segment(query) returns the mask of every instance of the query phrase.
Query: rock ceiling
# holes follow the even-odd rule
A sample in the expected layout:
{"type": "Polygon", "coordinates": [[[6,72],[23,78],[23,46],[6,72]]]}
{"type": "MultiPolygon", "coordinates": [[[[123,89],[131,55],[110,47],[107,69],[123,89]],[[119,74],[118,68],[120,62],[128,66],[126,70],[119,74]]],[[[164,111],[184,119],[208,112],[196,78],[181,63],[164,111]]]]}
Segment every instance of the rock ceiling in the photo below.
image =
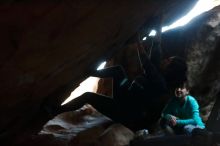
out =
{"type": "MultiPolygon", "coordinates": [[[[127,40],[143,27],[152,25],[151,21],[154,16],[159,16],[164,15],[164,23],[170,23],[189,9],[196,2],[193,0],[185,0],[181,1],[171,0],[148,0],[106,1],[96,0],[92,1],[66,0],[62,1],[58,0],[54,1],[48,0],[36,0],[28,1],[22,0],[18,1],[12,0],[5,2],[1,2],[0,5],[1,16],[0,21],[0,40],[1,44],[0,63],[0,97],[0,112],[1,116],[0,127],[0,139],[5,140],[13,138],[22,133],[34,133],[40,130],[45,122],[52,118],[45,115],[43,108],[46,103],[51,102],[55,105],[59,105],[63,100],[78,83],[88,76],[89,72],[96,68],[97,64],[104,58],[110,58],[126,44],[127,40]]],[[[194,27],[186,29],[185,33],[177,32],[180,44],[174,43],[175,47],[182,47],[182,52],[189,50],[189,66],[192,67],[192,73],[188,73],[192,85],[196,87],[206,95],[214,95],[219,91],[218,78],[220,73],[214,71],[220,65],[218,57],[219,52],[216,48],[219,34],[219,25],[212,26],[211,21],[217,20],[217,15],[212,15],[213,20],[206,18],[201,18],[202,23],[195,23],[194,27]],[[204,86],[201,86],[203,80],[208,83],[204,86]],[[211,71],[213,76],[207,76],[211,71]],[[186,44],[184,49],[182,44],[186,44]],[[202,69],[202,73],[197,71],[202,69]],[[212,89],[213,85],[217,88],[212,89]],[[186,35],[194,36],[193,38],[186,35]]],[[[172,36],[167,33],[167,40],[163,42],[165,49],[172,48],[172,41],[168,44],[172,36]]]]}

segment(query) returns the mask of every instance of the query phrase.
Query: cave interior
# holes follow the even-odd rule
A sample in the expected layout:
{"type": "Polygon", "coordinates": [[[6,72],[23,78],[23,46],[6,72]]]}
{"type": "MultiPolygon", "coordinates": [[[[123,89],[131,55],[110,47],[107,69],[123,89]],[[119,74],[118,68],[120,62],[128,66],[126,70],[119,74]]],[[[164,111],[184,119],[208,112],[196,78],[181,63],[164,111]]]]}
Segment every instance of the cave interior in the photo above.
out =
{"type": "MultiPolygon", "coordinates": [[[[0,2],[1,17],[0,22],[0,39],[2,50],[0,54],[0,86],[1,104],[0,137],[1,145],[46,145],[50,146],[71,145],[77,146],[96,145],[116,145],[120,146],[128,144],[130,140],[134,138],[134,133],[120,123],[116,123],[100,113],[90,105],[86,105],[77,110],[55,115],[51,114],[47,107],[59,107],[62,103],[80,83],[90,76],[96,69],[101,62],[106,61],[108,66],[119,65],[123,66],[131,80],[140,73],[140,66],[135,46],[137,34],[143,39],[146,35],[148,41],[150,31],[158,26],[168,26],[186,14],[198,2],[194,0],[185,0],[181,1],[169,0],[148,0],[106,1],[96,0],[92,1],[86,0],[82,1],[74,0],[29,0],[12,0],[0,2]]],[[[177,56],[183,57],[186,61],[188,69],[187,74],[187,80],[191,88],[191,93],[199,101],[202,118],[209,127],[209,131],[219,132],[220,128],[218,124],[219,116],[219,105],[218,101],[220,88],[220,65],[219,52],[220,43],[219,39],[220,33],[220,11],[217,4],[211,9],[201,14],[183,26],[161,33],[161,46],[164,57],[177,56]],[[213,104],[217,105],[213,109],[216,113],[211,113],[213,104]],[[208,117],[217,118],[217,122],[209,119],[208,117]]],[[[97,84],[96,92],[112,96],[112,79],[100,79],[97,84]]],[[[219,3],[218,0],[210,0],[209,3],[219,3]]]]}

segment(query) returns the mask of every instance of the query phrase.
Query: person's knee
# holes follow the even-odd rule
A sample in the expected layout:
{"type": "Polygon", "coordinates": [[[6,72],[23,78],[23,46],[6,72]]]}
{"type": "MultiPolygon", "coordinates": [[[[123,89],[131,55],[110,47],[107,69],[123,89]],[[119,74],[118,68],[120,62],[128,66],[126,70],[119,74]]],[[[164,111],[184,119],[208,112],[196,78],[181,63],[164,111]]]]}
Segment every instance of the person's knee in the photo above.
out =
{"type": "Polygon", "coordinates": [[[163,118],[161,118],[160,122],[160,126],[165,133],[165,134],[170,135],[174,135],[175,133],[174,129],[173,128],[175,127],[172,127],[169,125],[167,120],[163,118]]]}
{"type": "Polygon", "coordinates": [[[195,130],[196,126],[192,125],[185,125],[183,128],[184,133],[188,135],[191,135],[194,128],[195,130]]]}
{"type": "Polygon", "coordinates": [[[88,97],[93,96],[94,93],[90,92],[86,92],[81,95],[82,96],[88,97]]]}
{"type": "Polygon", "coordinates": [[[96,93],[88,92],[83,93],[81,96],[77,97],[79,99],[82,101],[84,101],[86,104],[88,102],[90,105],[90,101],[93,101],[95,97],[96,93]]]}

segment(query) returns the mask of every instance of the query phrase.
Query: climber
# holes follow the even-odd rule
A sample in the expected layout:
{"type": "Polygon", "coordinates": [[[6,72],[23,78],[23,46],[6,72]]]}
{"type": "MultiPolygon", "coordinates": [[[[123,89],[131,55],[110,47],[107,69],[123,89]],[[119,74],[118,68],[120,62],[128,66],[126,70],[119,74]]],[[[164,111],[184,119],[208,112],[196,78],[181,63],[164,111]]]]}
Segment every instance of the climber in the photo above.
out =
{"type": "Polygon", "coordinates": [[[206,127],[205,126],[201,119],[199,112],[199,106],[195,98],[190,95],[189,94],[189,88],[186,82],[183,82],[185,83],[179,85],[175,90],[175,95],[167,105],[163,111],[162,114],[161,125],[164,130],[170,134],[182,134],[184,133],[190,136],[193,130],[193,129],[198,128],[204,129],[206,127]]]}
{"type": "Polygon", "coordinates": [[[120,122],[129,128],[134,131],[144,128],[150,128],[160,117],[161,112],[167,102],[167,98],[165,98],[165,95],[168,94],[168,90],[167,86],[172,87],[174,82],[178,81],[180,79],[185,79],[184,72],[186,67],[182,60],[177,57],[170,58],[164,62],[160,63],[159,58],[160,60],[160,48],[158,42],[154,42],[154,48],[152,48],[151,57],[151,61],[146,54],[143,46],[139,40],[136,45],[140,59],[143,71],[141,75],[135,78],[130,84],[123,69],[121,66],[117,66],[104,69],[102,70],[96,71],[91,75],[98,77],[113,77],[113,98],[106,96],[94,93],[90,93],[88,92],[76,98],[70,102],[61,107],[58,112],[63,112],[77,109],[81,107],[87,103],[92,105],[96,109],[103,114],[107,116],[116,122],[120,122]],[[179,71],[182,75],[177,75],[179,71]]]}

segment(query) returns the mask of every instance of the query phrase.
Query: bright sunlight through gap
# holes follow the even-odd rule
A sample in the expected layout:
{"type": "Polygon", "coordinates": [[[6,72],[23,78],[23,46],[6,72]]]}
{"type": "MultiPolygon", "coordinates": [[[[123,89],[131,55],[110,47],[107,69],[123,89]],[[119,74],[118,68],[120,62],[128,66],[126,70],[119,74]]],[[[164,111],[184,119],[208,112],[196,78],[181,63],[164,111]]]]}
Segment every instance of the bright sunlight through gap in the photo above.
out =
{"type": "Polygon", "coordinates": [[[104,63],[101,63],[97,69],[98,70],[100,70],[104,68],[106,64],[106,61],[102,62],[104,63]]]}
{"type": "Polygon", "coordinates": [[[183,26],[190,22],[192,19],[201,14],[212,9],[217,6],[220,5],[220,0],[199,0],[190,12],[186,13],[188,14],[186,15],[172,24],[168,26],[162,27],[162,32],[164,32],[171,29],[178,27],[183,26]]]}
{"type": "Polygon", "coordinates": [[[151,33],[150,31],[149,36],[155,36],[157,32],[155,31],[157,30],[151,30],[151,33]]]}
{"type": "MultiPolygon", "coordinates": [[[[97,92],[98,87],[98,83],[100,79],[101,78],[94,77],[90,77],[88,78],[81,83],[71,94],[61,105],[63,105],[69,102],[75,98],[81,95],[86,92],[97,92]]],[[[97,70],[100,70],[104,68],[106,64],[106,61],[102,63],[98,66],[97,70]]]]}
{"type": "MultiPolygon", "coordinates": [[[[164,32],[174,28],[183,26],[190,22],[192,19],[201,14],[212,9],[217,6],[220,5],[220,0],[199,0],[196,4],[191,11],[190,11],[183,17],[178,20],[172,24],[171,25],[162,27],[162,32],[164,32]]],[[[71,94],[61,105],[63,105],[86,92],[96,92],[98,87],[98,80],[99,82],[100,78],[93,77],[89,77],[80,84],[71,94]]],[[[99,70],[103,69],[106,63],[107,62],[104,62],[100,64],[100,66],[96,69],[99,70]]],[[[154,30],[152,30],[149,34],[148,36],[154,36],[156,35],[156,31],[154,30]]],[[[148,37],[144,37],[143,40],[146,40],[147,38],[148,37]]]]}
{"type": "MultiPolygon", "coordinates": [[[[220,5],[220,0],[199,0],[196,4],[192,9],[192,10],[188,12],[185,16],[181,18],[172,24],[171,25],[162,27],[162,32],[168,31],[168,30],[183,26],[190,22],[192,19],[201,14],[212,9],[217,6],[220,5]]],[[[148,36],[154,36],[156,35],[156,31],[154,30],[152,30],[149,34],[148,36]]],[[[146,37],[144,37],[143,40],[146,40],[146,37]]]]}

